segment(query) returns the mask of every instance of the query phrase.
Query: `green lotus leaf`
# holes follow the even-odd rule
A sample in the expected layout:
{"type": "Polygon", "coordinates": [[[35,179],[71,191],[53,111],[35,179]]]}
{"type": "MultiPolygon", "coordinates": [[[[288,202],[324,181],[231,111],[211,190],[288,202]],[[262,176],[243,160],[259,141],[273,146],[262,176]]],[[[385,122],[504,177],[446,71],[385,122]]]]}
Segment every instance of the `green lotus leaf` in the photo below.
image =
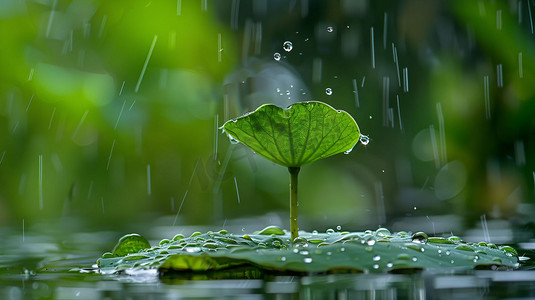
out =
{"type": "Polygon", "coordinates": [[[242,143],[261,156],[280,165],[288,167],[298,167],[309,164],[317,160],[343,152],[349,152],[360,139],[360,131],[356,122],[347,112],[335,109],[327,104],[316,101],[294,103],[286,109],[270,104],[266,104],[259,107],[255,111],[232,120],[227,121],[222,127],[229,137],[242,143]]]}
{"type": "MultiPolygon", "coordinates": [[[[437,243],[413,239],[411,235],[404,232],[394,233],[386,232],[383,228],[373,231],[344,233],[329,231],[322,233],[301,231],[299,238],[303,240],[297,245],[292,246],[290,232],[271,226],[264,230],[247,236],[251,239],[245,239],[241,236],[229,233],[209,232],[188,237],[152,248],[148,247],[140,253],[127,255],[123,257],[111,257],[105,253],[99,260],[98,265],[104,273],[111,273],[129,269],[158,269],[159,274],[199,274],[205,272],[218,276],[233,270],[239,270],[245,278],[254,274],[279,272],[292,274],[358,272],[402,272],[426,269],[514,269],[519,267],[519,259],[513,248],[506,246],[498,249],[480,245],[437,243]],[[261,234],[265,231],[284,231],[283,235],[261,234]]],[[[428,240],[438,240],[435,236],[428,240]]],[[[233,274],[237,279],[240,274],[233,274]]]]}

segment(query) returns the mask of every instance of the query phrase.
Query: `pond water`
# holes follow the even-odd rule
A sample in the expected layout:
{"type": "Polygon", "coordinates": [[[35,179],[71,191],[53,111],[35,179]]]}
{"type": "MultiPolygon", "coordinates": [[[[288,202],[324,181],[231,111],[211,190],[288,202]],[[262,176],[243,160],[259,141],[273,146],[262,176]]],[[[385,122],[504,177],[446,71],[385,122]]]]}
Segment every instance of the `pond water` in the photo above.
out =
{"type": "MultiPolygon", "coordinates": [[[[518,299],[535,297],[535,274],[530,263],[523,264],[520,270],[511,271],[465,270],[452,270],[444,271],[430,270],[413,274],[340,274],[305,276],[265,276],[258,279],[235,279],[227,275],[220,279],[208,279],[204,276],[184,276],[160,277],[155,270],[130,272],[123,274],[101,274],[95,264],[97,258],[110,249],[122,233],[110,231],[83,232],[80,226],[68,222],[57,225],[41,224],[30,228],[23,234],[5,231],[1,233],[3,242],[0,246],[0,299],[202,299],[213,298],[236,299],[495,299],[511,298],[518,299]],[[65,228],[81,230],[72,233],[65,228]]],[[[517,248],[521,254],[530,255],[530,249],[517,248]]],[[[529,243],[524,245],[529,248],[529,243]]]]}

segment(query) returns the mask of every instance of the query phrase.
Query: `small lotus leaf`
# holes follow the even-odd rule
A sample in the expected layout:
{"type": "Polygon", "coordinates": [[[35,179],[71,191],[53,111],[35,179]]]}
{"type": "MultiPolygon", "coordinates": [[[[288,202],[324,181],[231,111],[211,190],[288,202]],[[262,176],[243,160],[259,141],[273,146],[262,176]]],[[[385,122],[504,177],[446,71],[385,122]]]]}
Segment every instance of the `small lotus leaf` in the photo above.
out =
{"type": "Polygon", "coordinates": [[[294,103],[286,109],[270,104],[262,105],[253,112],[226,122],[222,127],[229,137],[244,144],[263,157],[280,165],[288,167],[298,167],[309,164],[320,159],[351,150],[360,139],[360,131],[356,122],[347,112],[335,109],[327,104],[317,101],[294,103]]]}

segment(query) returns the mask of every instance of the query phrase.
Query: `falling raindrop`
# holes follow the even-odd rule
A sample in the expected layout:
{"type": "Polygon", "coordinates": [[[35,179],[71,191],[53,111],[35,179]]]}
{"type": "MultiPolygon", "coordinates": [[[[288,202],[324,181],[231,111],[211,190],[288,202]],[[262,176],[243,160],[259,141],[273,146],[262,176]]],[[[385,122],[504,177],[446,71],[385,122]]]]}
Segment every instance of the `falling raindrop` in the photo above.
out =
{"type": "MultiPolygon", "coordinates": [[[[368,136],[361,134],[359,140],[364,146],[368,145],[370,140],[370,138],[368,136]]],[[[372,118],[370,115],[370,119],[372,118]]]]}
{"type": "Polygon", "coordinates": [[[281,54],[277,52],[275,53],[274,54],[274,58],[276,61],[280,61],[281,57],[281,54]]]}
{"type": "Polygon", "coordinates": [[[330,96],[330,94],[331,96],[333,92],[331,88],[326,88],[325,93],[330,96]]]}
{"type": "Polygon", "coordinates": [[[286,52],[290,52],[293,48],[293,46],[292,42],[288,41],[285,41],[283,44],[283,48],[286,52]]]}

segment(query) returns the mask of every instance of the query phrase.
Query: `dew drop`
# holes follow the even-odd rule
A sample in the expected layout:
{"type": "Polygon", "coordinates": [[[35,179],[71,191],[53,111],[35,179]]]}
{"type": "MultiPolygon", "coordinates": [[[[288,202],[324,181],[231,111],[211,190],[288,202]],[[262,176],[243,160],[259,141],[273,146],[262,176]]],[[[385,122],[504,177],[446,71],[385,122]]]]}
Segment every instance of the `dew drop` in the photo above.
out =
{"type": "MultiPolygon", "coordinates": [[[[368,145],[370,140],[368,136],[361,134],[359,140],[364,146],[368,145]]],[[[371,120],[371,115],[370,118],[371,120]]]]}
{"type": "Polygon", "coordinates": [[[286,261],[286,257],[282,256],[284,257],[281,257],[281,261],[286,261]]]}
{"type": "Polygon", "coordinates": [[[328,32],[333,32],[334,30],[335,29],[331,26],[327,27],[327,29],[328,32]]]}
{"type": "Polygon", "coordinates": [[[289,52],[293,49],[293,45],[292,42],[288,41],[285,41],[283,44],[283,49],[288,52],[289,52]]]}
{"type": "Polygon", "coordinates": [[[446,253],[446,255],[450,255],[451,252],[448,250],[444,253],[446,253]]]}
{"type": "Polygon", "coordinates": [[[415,262],[418,260],[417,257],[412,257],[412,261],[415,262]]]}
{"type": "Polygon", "coordinates": [[[373,239],[369,239],[371,240],[366,241],[366,243],[368,246],[372,246],[375,245],[376,241],[373,239]]]}
{"type": "Polygon", "coordinates": [[[318,231],[317,230],[313,230],[312,233],[312,235],[317,235],[318,233],[318,231]]]}
{"type": "Polygon", "coordinates": [[[335,231],[332,229],[330,228],[326,230],[326,233],[329,234],[333,234],[335,231]]]}
{"type": "Polygon", "coordinates": [[[277,52],[273,54],[275,55],[273,56],[276,61],[280,61],[281,57],[281,54],[277,52]]]}
{"type": "Polygon", "coordinates": [[[373,261],[378,261],[382,258],[378,255],[377,255],[373,257],[373,261]]]}
{"type": "Polygon", "coordinates": [[[389,268],[393,267],[393,263],[389,262],[389,264],[388,262],[386,266],[389,268]]]}
{"type": "Polygon", "coordinates": [[[309,255],[309,252],[307,251],[300,251],[299,254],[304,255],[309,255]]]}
{"type": "Polygon", "coordinates": [[[312,258],[304,258],[304,262],[307,263],[312,263],[312,258]]]}
{"type": "Polygon", "coordinates": [[[331,88],[326,88],[325,93],[330,96],[331,94],[332,96],[333,90],[331,88]]]}
{"type": "Polygon", "coordinates": [[[374,269],[378,269],[379,267],[379,265],[378,264],[374,264],[373,267],[374,269]]]}
{"type": "Polygon", "coordinates": [[[339,231],[340,231],[342,227],[339,225],[335,228],[339,231]]]}

